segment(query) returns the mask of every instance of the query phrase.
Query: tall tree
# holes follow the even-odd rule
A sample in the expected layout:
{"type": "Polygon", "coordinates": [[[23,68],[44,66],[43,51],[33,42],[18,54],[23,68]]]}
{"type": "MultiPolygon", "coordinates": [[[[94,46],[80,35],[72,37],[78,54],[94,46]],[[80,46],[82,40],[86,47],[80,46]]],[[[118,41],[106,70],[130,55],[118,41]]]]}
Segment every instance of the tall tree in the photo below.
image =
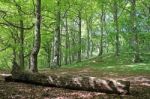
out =
{"type": "Polygon", "coordinates": [[[60,13],[61,7],[60,8],[61,4],[60,6],[61,0],[57,0],[56,13],[56,26],[54,38],[54,47],[53,45],[54,49],[54,53],[53,62],[53,66],[58,67],[56,66],[60,67],[61,65],[61,30],[60,26],[61,16],[61,11],[60,13]]]}
{"type": "Polygon", "coordinates": [[[88,18],[86,18],[86,23],[87,35],[87,58],[89,58],[90,54],[90,32],[89,27],[90,29],[89,23],[90,23],[88,18]]]}
{"type": "Polygon", "coordinates": [[[80,9],[78,12],[78,18],[79,22],[78,25],[79,29],[78,34],[78,47],[79,45],[78,54],[78,60],[76,61],[81,62],[81,41],[82,37],[81,39],[82,26],[82,20],[81,16],[82,18],[81,14],[82,16],[81,11],[80,9]]]}
{"type": "Polygon", "coordinates": [[[14,0],[15,5],[18,11],[19,17],[19,24],[20,22],[19,26],[20,24],[19,32],[20,36],[19,34],[19,47],[20,45],[19,52],[19,67],[20,65],[23,70],[24,68],[24,23],[23,18],[22,9],[20,5],[15,1],[17,0],[14,0]]]}
{"type": "Polygon", "coordinates": [[[25,22],[23,19],[27,13],[24,11],[23,10],[23,6],[19,5],[23,2],[20,2],[16,0],[11,0],[13,1],[6,2],[11,5],[12,9],[14,10],[13,13],[8,13],[8,11],[1,11],[4,15],[3,14],[2,19],[5,21],[0,24],[4,24],[2,25],[9,27],[9,32],[10,30],[11,37],[13,40],[12,46],[13,52],[13,61],[14,61],[19,65],[21,69],[24,69],[25,57],[24,52],[25,54],[24,47],[24,40],[25,36],[24,34],[25,30],[29,30],[32,29],[33,25],[30,27],[26,27],[25,22]],[[13,14],[13,16],[16,15],[17,19],[10,19],[13,14]]]}
{"type": "Polygon", "coordinates": [[[113,2],[114,2],[113,6],[114,10],[114,15],[113,13],[115,27],[115,44],[116,48],[115,53],[116,56],[119,56],[119,30],[118,17],[118,0],[114,0],[113,2]]]}
{"type": "Polygon", "coordinates": [[[104,35],[104,31],[105,17],[105,11],[104,0],[101,4],[101,19],[100,17],[101,25],[101,35],[100,42],[99,55],[100,57],[103,53],[103,48],[104,44],[103,43],[104,35]]]}
{"type": "Polygon", "coordinates": [[[140,60],[139,47],[138,35],[137,31],[137,27],[136,20],[137,22],[136,17],[136,0],[131,0],[131,25],[132,39],[132,44],[134,52],[134,62],[139,62],[140,60]]]}
{"type": "Polygon", "coordinates": [[[69,44],[69,38],[68,25],[68,18],[66,14],[65,18],[65,22],[66,36],[65,45],[66,49],[65,56],[65,64],[68,64],[69,50],[70,49],[69,44]]]}
{"type": "Polygon", "coordinates": [[[33,72],[38,72],[38,67],[37,69],[38,62],[37,60],[38,56],[37,58],[40,49],[41,37],[40,29],[41,31],[40,26],[41,28],[41,0],[36,0],[36,19],[35,24],[34,39],[34,43],[31,54],[30,59],[30,71],[33,72]]]}

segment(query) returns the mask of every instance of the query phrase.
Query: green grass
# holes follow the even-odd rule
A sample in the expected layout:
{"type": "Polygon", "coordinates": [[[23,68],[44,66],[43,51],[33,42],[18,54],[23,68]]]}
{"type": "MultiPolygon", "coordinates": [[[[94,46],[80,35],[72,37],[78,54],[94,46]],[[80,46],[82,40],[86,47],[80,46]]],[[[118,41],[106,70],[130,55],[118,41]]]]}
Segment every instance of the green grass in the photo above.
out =
{"type": "Polygon", "coordinates": [[[123,55],[124,56],[115,57],[112,55],[108,55],[106,56],[102,58],[103,57],[98,57],[84,61],[80,63],[76,63],[69,65],[64,66],[61,68],[70,69],[74,69],[72,70],[78,69],[83,70],[81,69],[91,68],[89,69],[96,71],[94,72],[108,73],[106,74],[113,73],[117,73],[119,75],[127,75],[125,76],[132,75],[150,75],[150,63],[146,62],[138,63],[133,63],[132,60],[131,56],[123,55]]]}
{"type": "MultiPolygon", "coordinates": [[[[90,70],[87,72],[92,72],[91,75],[93,76],[106,75],[115,74],[119,76],[129,76],[133,75],[137,76],[141,75],[146,76],[150,76],[150,57],[148,58],[149,55],[146,54],[146,58],[144,55],[143,57],[147,59],[141,63],[133,63],[132,60],[132,56],[129,54],[121,54],[121,56],[117,57],[114,56],[114,54],[108,54],[100,57],[96,57],[91,59],[85,60],[79,63],[75,63],[67,65],[63,65],[61,68],[57,69],[53,69],[53,70],[46,68],[45,69],[43,65],[41,69],[39,66],[39,70],[45,70],[47,72],[56,73],[63,72],[74,73],[78,74],[82,73],[83,70],[90,70]]],[[[6,67],[5,69],[3,65],[3,68],[0,68],[0,71],[6,71],[4,70],[11,71],[11,68],[6,67]]]]}

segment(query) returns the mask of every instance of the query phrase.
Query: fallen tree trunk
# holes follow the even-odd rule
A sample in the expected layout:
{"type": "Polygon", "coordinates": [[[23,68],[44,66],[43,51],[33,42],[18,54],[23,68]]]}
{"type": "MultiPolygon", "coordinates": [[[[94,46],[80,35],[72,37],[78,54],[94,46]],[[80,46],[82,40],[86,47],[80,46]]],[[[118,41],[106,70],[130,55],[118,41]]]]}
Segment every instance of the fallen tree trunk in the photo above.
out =
{"type": "Polygon", "coordinates": [[[47,75],[36,73],[22,72],[19,72],[12,74],[12,76],[9,76],[5,77],[5,80],[8,81],[17,81],[22,82],[35,84],[47,86],[52,86],[64,88],[79,90],[92,91],[108,93],[123,94],[128,94],[129,92],[130,82],[128,81],[117,80],[107,79],[102,79],[94,77],[82,76],[64,75],[47,75]]]}

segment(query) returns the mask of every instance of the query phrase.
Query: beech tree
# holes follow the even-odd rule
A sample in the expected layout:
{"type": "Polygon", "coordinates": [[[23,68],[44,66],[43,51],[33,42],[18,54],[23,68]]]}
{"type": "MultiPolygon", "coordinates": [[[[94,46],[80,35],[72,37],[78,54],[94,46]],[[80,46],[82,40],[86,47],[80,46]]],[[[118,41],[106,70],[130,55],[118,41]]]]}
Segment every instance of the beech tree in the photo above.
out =
{"type": "Polygon", "coordinates": [[[56,15],[55,13],[56,17],[56,26],[54,36],[54,47],[53,45],[54,49],[54,53],[53,51],[54,54],[52,62],[53,60],[53,63],[52,63],[54,67],[60,67],[61,65],[61,30],[60,26],[61,16],[61,11],[60,13],[61,9],[60,5],[61,7],[60,3],[61,5],[61,0],[57,0],[56,5],[56,15]]]}
{"type": "Polygon", "coordinates": [[[115,52],[116,56],[119,56],[119,43],[120,45],[119,38],[119,26],[118,21],[119,23],[118,18],[118,4],[119,4],[117,0],[114,0],[113,8],[114,10],[114,15],[113,13],[115,27],[115,35],[116,33],[115,38],[116,40],[115,41],[116,51],[115,52]]]}
{"type": "Polygon", "coordinates": [[[140,60],[139,46],[139,40],[137,30],[136,14],[136,0],[131,0],[131,25],[132,39],[132,44],[134,52],[134,62],[139,62],[140,60]]]}
{"type": "Polygon", "coordinates": [[[35,25],[34,38],[34,42],[31,54],[30,59],[30,71],[33,72],[38,72],[38,66],[37,68],[38,63],[37,65],[38,60],[37,62],[38,54],[40,49],[41,41],[41,32],[40,34],[41,30],[40,32],[41,28],[40,30],[41,24],[41,0],[36,0],[36,18],[35,25]]]}

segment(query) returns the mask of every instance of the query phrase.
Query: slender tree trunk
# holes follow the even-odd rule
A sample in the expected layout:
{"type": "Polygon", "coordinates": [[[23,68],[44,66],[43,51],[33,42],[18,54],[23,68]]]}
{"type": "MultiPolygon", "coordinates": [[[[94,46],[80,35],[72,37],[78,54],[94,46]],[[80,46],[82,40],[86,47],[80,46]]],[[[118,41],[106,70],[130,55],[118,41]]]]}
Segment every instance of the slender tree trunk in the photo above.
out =
{"type": "MultiPolygon", "coordinates": [[[[148,15],[148,20],[150,20],[150,7],[149,5],[148,12],[149,12],[148,15]]],[[[150,28],[148,28],[148,32],[150,32],[150,28]]]]}
{"type": "Polygon", "coordinates": [[[53,68],[54,64],[54,60],[55,48],[55,35],[54,33],[52,42],[51,46],[52,44],[51,51],[51,66],[49,67],[53,68]]]}
{"type": "MultiPolygon", "coordinates": [[[[72,31],[71,36],[72,42],[71,49],[74,49],[76,45],[75,40],[75,35],[72,31]]],[[[74,50],[72,50],[71,54],[72,52],[72,56],[71,59],[72,57],[71,61],[74,62],[75,60],[75,54],[76,54],[74,50]]]]}
{"type": "Polygon", "coordinates": [[[68,32],[68,48],[69,46],[68,51],[69,63],[70,65],[71,63],[71,41],[70,40],[71,38],[68,32]]]}
{"type": "Polygon", "coordinates": [[[86,25],[87,23],[87,58],[91,57],[90,56],[90,32],[89,27],[90,23],[89,25],[89,20],[87,18],[86,22],[87,20],[86,25]]]}
{"type": "Polygon", "coordinates": [[[81,16],[81,12],[80,10],[78,14],[79,22],[79,30],[78,34],[79,32],[78,37],[78,47],[79,45],[78,53],[78,58],[77,62],[81,62],[81,28],[82,30],[81,25],[82,25],[81,22],[82,24],[81,16]]]}
{"type": "Polygon", "coordinates": [[[69,54],[68,56],[69,52],[69,43],[68,45],[69,41],[68,28],[68,19],[66,14],[65,22],[66,20],[65,24],[66,22],[66,39],[65,43],[66,47],[65,45],[66,49],[65,56],[65,63],[67,66],[68,62],[68,58],[69,54]]]}
{"type": "Polygon", "coordinates": [[[34,37],[35,35],[34,39],[34,43],[31,54],[30,59],[30,63],[31,67],[30,65],[30,71],[33,72],[38,72],[38,70],[37,63],[38,65],[37,61],[38,63],[37,59],[40,48],[41,38],[40,30],[41,22],[41,0],[36,0],[36,17],[35,28],[34,37]]]}
{"type": "Polygon", "coordinates": [[[136,0],[131,0],[131,30],[133,35],[132,36],[133,41],[132,42],[133,49],[135,53],[134,54],[134,62],[140,62],[139,48],[138,34],[136,30],[137,26],[136,28],[136,0]]]}
{"type": "Polygon", "coordinates": [[[93,19],[92,21],[93,16],[90,16],[90,17],[86,19],[87,29],[87,58],[91,58],[89,57],[93,55],[91,55],[92,47],[91,48],[92,45],[91,38],[92,38],[91,34],[92,30],[92,23],[93,19]]]}
{"type": "Polygon", "coordinates": [[[57,7],[56,20],[56,30],[54,40],[54,53],[53,66],[56,67],[60,67],[61,65],[61,56],[60,58],[61,54],[60,56],[61,52],[61,33],[60,35],[61,31],[60,24],[61,18],[60,20],[61,16],[60,13],[61,15],[60,10],[60,0],[58,0],[57,3],[57,7]]]}
{"type": "Polygon", "coordinates": [[[94,46],[94,42],[92,40],[91,43],[91,47],[90,56],[93,57],[94,46]]]}
{"type": "Polygon", "coordinates": [[[52,47],[50,43],[49,45],[49,49],[47,59],[48,57],[47,63],[48,61],[48,66],[50,69],[51,65],[51,51],[52,47]]]}
{"type": "MultiPolygon", "coordinates": [[[[12,62],[16,62],[17,60],[17,54],[15,46],[12,47],[13,53],[12,52],[13,57],[12,62]]],[[[17,44],[17,39],[15,37],[13,32],[11,32],[11,35],[13,39],[13,43],[16,44],[17,44]]]]}
{"type": "Polygon", "coordinates": [[[105,15],[104,10],[104,5],[102,3],[102,10],[101,8],[102,12],[101,15],[102,13],[101,18],[101,33],[100,46],[99,55],[100,57],[103,53],[103,44],[104,30],[104,25],[105,17],[104,13],[105,15]]]}
{"type": "Polygon", "coordinates": [[[51,54],[52,46],[51,41],[46,41],[43,48],[46,53],[47,61],[47,62],[49,69],[51,66],[51,54]]]}
{"type": "Polygon", "coordinates": [[[24,71],[24,28],[23,30],[24,25],[23,20],[20,20],[20,27],[23,27],[21,28],[20,29],[20,43],[19,41],[20,45],[19,54],[19,59],[20,61],[19,66],[21,66],[21,67],[24,71]]]}
{"type": "Polygon", "coordinates": [[[12,59],[13,63],[15,61],[16,63],[16,59],[17,53],[16,55],[16,50],[17,49],[13,48],[13,61],[12,59]]]}
{"type": "Polygon", "coordinates": [[[17,64],[22,68],[20,69],[24,70],[24,22],[22,18],[23,18],[23,14],[21,10],[22,10],[21,6],[18,5],[20,4],[17,4],[16,0],[13,0],[13,2],[14,2],[18,12],[20,19],[19,21],[20,25],[18,37],[19,50],[18,53],[18,63],[17,64]]]}
{"type": "Polygon", "coordinates": [[[115,43],[116,47],[115,51],[115,55],[118,56],[119,56],[119,31],[118,18],[118,4],[117,0],[114,0],[114,17],[115,31],[116,35],[115,36],[115,40],[116,38],[115,43]]]}

